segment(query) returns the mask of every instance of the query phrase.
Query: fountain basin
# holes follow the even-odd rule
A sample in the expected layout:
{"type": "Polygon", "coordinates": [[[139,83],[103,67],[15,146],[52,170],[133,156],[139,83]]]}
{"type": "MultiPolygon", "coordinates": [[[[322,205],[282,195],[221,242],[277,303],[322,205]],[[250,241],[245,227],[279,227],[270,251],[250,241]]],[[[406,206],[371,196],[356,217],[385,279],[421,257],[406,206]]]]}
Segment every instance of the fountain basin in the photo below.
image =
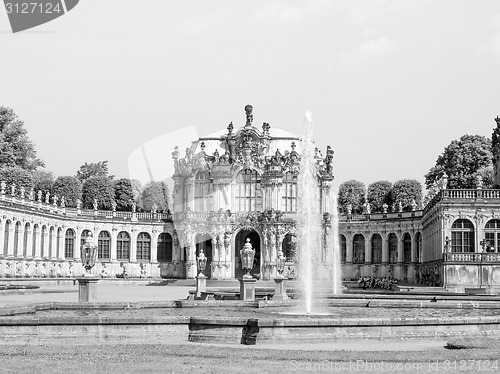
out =
{"type": "Polygon", "coordinates": [[[106,342],[115,343],[178,343],[183,341],[230,344],[303,343],[330,343],[348,340],[385,339],[441,339],[445,337],[479,337],[500,335],[500,305],[491,301],[441,300],[437,302],[406,300],[404,309],[401,300],[372,300],[369,307],[363,306],[367,303],[366,299],[341,299],[328,300],[326,314],[306,314],[293,310],[301,304],[289,300],[276,302],[270,301],[251,302],[237,301],[197,301],[191,302],[184,300],[166,302],[74,303],[57,302],[34,304],[20,307],[0,308],[0,344],[90,344],[106,342]]]}

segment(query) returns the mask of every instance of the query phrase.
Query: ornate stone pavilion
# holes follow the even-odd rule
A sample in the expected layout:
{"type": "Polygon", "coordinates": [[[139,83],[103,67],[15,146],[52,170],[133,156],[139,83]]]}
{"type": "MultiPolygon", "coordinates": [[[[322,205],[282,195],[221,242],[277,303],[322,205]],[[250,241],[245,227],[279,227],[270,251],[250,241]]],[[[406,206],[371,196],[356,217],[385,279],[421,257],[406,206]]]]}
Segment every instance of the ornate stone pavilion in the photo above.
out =
{"type": "MultiPolygon", "coordinates": [[[[4,244],[0,256],[0,277],[73,277],[83,273],[80,261],[80,247],[88,233],[92,233],[98,244],[98,263],[93,272],[104,277],[148,277],[191,278],[197,275],[196,258],[201,249],[208,259],[205,275],[213,279],[234,279],[242,276],[239,251],[248,237],[256,251],[253,274],[269,280],[276,275],[276,258],[280,248],[287,258],[287,275],[294,277],[296,241],[297,177],[301,152],[300,137],[265,123],[259,128],[253,125],[253,107],[245,106],[246,123],[238,129],[231,123],[225,130],[196,139],[181,157],[178,148],[173,151],[175,213],[99,211],[65,207],[63,199],[26,192],[0,182],[0,243],[4,244]]],[[[500,189],[482,189],[480,180],[472,190],[448,190],[444,179],[424,208],[398,209],[388,212],[372,212],[368,209],[362,214],[340,214],[339,225],[343,279],[355,279],[361,276],[394,277],[401,280],[444,286],[450,290],[463,292],[466,288],[481,288],[492,293],[500,293],[500,189]]],[[[328,147],[324,156],[317,149],[316,158],[321,213],[323,218],[324,245],[330,245],[326,239],[331,223],[331,200],[333,177],[333,151],[328,147]]],[[[499,166],[499,150],[500,120],[498,117],[493,139],[496,171],[499,166]]]]}

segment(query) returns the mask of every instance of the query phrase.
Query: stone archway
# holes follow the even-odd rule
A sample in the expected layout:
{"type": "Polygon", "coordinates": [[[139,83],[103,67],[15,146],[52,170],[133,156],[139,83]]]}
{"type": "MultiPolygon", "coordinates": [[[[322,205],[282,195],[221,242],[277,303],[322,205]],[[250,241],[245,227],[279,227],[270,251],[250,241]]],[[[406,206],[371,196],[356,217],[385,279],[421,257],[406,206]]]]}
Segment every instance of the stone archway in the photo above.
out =
{"type": "Polygon", "coordinates": [[[234,255],[234,277],[238,279],[242,277],[244,273],[241,265],[240,252],[248,237],[252,246],[255,250],[254,264],[250,274],[259,278],[260,278],[261,256],[261,248],[260,237],[258,233],[254,230],[242,230],[237,233],[235,238],[234,255]]]}

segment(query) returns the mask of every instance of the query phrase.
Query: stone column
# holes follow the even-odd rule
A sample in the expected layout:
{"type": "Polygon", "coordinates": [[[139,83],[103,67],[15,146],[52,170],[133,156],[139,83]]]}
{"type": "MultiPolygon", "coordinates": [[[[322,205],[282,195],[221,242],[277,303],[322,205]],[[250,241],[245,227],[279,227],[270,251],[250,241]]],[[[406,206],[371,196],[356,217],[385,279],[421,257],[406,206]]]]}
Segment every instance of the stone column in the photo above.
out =
{"type": "Polygon", "coordinates": [[[54,228],[51,235],[50,230],[49,228],[49,236],[50,234],[52,241],[51,239],[52,247],[50,253],[50,259],[53,260],[57,260],[57,231],[55,227],[54,228]]]}
{"type": "Polygon", "coordinates": [[[353,236],[352,234],[348,234],[347,236],[346,234],[346,247],[347,245],[346,252],[346,263],[351,264],[352,264],[353,258],[353,236]]]}
{"type": "Polygon", "coordinates": [[[158,262],[157,257],[157,250],[158,242],[159,232],[155,230],[153,230],[151,234],[151,245],[150,252],[151,250],[150,257],[150,263],[154,263],[155,264],[158,262]]]}
{"type": "MultiPolygon", "coordinates": [[[[65,230],[63,229],[61,229],[61,235],[57,237],[58,243],[59,243],[58,248],[59,246],[58,254],[57,256],[59,260],[64,260],[65,258],[65,230]]],[[[57,244],[56,247],[57,249],[57,244]]]]}
{"type": "Polygon", "coordinates": [[[118,230],[115,228],[114,227],[111,231],[111,235],[110,252],[110,262],[112,263],[117,261],[117,240],[118,230]]]}
{"type": "Polygon", "coordinates": [[[41,245],[42,241],[41,226],[38,226],[38,229],[36,230],[35,241],[35,247],[36,245],[35,252],[35,259],[41,259],[41,245]]]}
{"type": "Polygon", "coordinates": [[[187,189],[187,193],[186,195],[187,199],[186,204],[186,211],[188,207],[193,213],[195,209],[194,202],[194,190],[195,186],[194,179],[193,177],[187,177],[185,181],[185,188],[187,189]]]}
{"type": "Polygon", "coordinates": [[[132,229],[131,232],[131,236],[130,241],[131,239],[130,246],[130,257],[129,259],[130,263],[134,263],[137,262],[136,253],[137,255],[137,239],[138,233],[136,229],[132,229]]]}
{"type": "Polygon", "coordinates": [[[25,257],[28,258],[32,258],[33,256],[32,250],[33,240],[33,230],[31,224],[29,228],[25,233],[27,235],[26,248],[25,257]]]}
{"type": "Polygon", "coordinates": [[[19,225],[19,229],[17,233],[17,250],[15,254],[16,257],[19,258],[23,258],[24,256],[24,225],[20,224],[22,225],[19,225]]]}
{"type": "Polygon", "coordinates": [[[366,237],[368,238],[366,239],[365,240],[365,264],[371,264],[372,260],[372,242],[370,238],[369,233],[366,237]]]}

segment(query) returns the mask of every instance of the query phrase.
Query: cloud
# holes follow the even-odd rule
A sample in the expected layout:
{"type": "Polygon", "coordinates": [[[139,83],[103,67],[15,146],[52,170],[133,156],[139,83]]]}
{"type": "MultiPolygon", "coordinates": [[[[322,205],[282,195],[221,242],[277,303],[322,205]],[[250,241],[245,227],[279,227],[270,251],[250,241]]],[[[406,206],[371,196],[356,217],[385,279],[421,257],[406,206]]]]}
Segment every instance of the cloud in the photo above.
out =
{"type": "Polygon", "coordinates": [[[274,3],[260,8],[253,11],[253,15],[257,21],[276,20],[287,22],[297,20],[301,18],[313,16],[321,14],[324,10],[324,8],[330,4],[330,1],[324,0],[311,0],[299,5],[294,5],[287,3],[274,3]]]}
{"type": "Polygon", "coordinates": [[[370,59],[371,62],[374,57],[380,58],[384,53],[393,50],[395,46],[395,42],[385,37],[381,37],[377,39],[371,39],[365,42],[358,48],[352,51],[344,52],[340,54],[339,58],[342,62],[349,63],[361,61],[365,59],[370,59]]]}
{"type": "Polygon", "coordinates": [[[192,36],[198,34],[204,30],[228,18],[230,11],[221,10],[210,14],[200,15],[190,17],[184,20],[181,24],[183,31],[187,34],[192,36]]]}

